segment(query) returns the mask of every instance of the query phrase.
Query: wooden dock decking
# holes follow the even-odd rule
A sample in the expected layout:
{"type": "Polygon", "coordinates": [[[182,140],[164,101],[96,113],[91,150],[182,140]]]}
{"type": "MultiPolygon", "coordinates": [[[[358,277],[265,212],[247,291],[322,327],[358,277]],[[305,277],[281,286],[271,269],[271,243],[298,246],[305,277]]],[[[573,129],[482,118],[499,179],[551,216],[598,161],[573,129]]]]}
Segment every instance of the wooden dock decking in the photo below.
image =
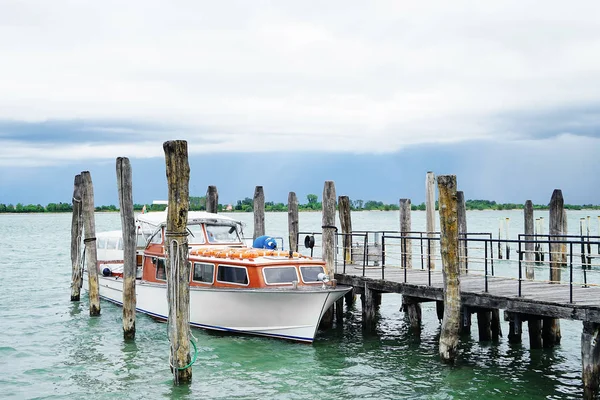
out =
{"type": "MultiPolygon", "coordinates": [[[[549,317],[600,323],[600,286],[585,286],[573,284],[573,303],[570,302],[570,283],[553,283],[538,281],[522,280],[521,296],[519,298],[518,279],[488,276],[488,290],[485,292],[485,275],[469,272],[460,275],[460,283],[461,301],[464,306],[479,308],[502,309],[515,313],[532,314],[549,317]]],[[[429,300],[443,300],[443,273],[439,270],[431,270],[431,279],[427,270],[417,269],[407,269],[405,278],[405,270],[401,268],[385,268],[384,275],[385,279],[381,279],[382,273],[381,268],[366,268],[364,277],[362,267],[346,265],[346,273],[335,273],[338,284],[351,285],[357,288],[367,287],[372,290],[387,293],[397,293],[429,300]]],[[[342,270],[338,265],[338,271],[342,270]]]]}

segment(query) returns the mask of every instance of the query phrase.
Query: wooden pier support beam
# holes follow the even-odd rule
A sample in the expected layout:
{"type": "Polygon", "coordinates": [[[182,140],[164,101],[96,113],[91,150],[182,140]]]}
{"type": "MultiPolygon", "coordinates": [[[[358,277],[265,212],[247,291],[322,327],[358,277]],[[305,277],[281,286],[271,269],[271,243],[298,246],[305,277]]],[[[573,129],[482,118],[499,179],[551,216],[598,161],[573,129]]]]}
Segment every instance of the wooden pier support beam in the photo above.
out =
{"type": "Polygon", "coordinates": [[[458,254],[458,228],[457,205],[457,184],[455,175],[443,175],[438,177],[440,228],[441,234],[441,248],[444,284],[444,315],[441,330],[439,345],[440,358],[445,362],[453,363],[457,357],[460,328],[460,310],[461,306],[459,265],[458,254]]]}
{"type": "Polygon", "coordinates": [[[583,329],[581,337],[582,371],[582,377],[584,389],[583,399],[594,399],[598,398],[600,393],[599,389],[600,383],[600,324],[583,321],[583,329]]]}
{"type": "Polygon", "coordinates": [[[137,270],[136,249],[136,230],[133,205],[132,188],[132,172],[130,163],[128,158],[119,157],[116,161],[116,169],[120,212],[122,229],[124,266],[123,269],[123,331],[125,339],[134,339],[136,330],[136,274],[137,270]]]}
{"type": "Polygon", "coordinates": [[[253,240],[261,236],[265,235],[265,201],[263,187],[261,186],[256,186],[255,189],[253,201],[254,228],[253,240]]]}
{"type": "MultiPolygon", "coordinates": [[[[335,240],[337,228],[335,222],[336,198],[335,185],[333,181],[325,181],[322,199],[322,256],[325,261],[330,280],[334,279],[335,269],[335,255],[336,251],[335,244],[335,240]]],[[[321,324],[323,328],[331,327],[333,315],[331,308],[325,314],[322,319],[321,324]]]]}
{"type": "Polygon", "coordinates": [[[218,211],[218,191],[216,186],[211,185],[207,187],[206,200],[206,211],[210,213],[217,213],[218,211]]]}
{"type": "Polygon", "coordinates": [[[478,331],[479,335],[479,341],[491,341],[492,337],[491,322],[491,310],[487,309],[479,309],[477,312],[478,331]]]}
{"type": "MultiPolygon", "coordinates": [[[[549,215],[549,227],[550,241],[560,241],[566,239],[555,235],[561,235],[563,231],[564,202],[561,190],[555,189],[551,197],[549,215]]],[[[559,319],[548,318],[544,318],[543,335],[543,347],[550,348],[560,344],[561,336],[560,323],[559,319]]],[[[564,265],[562,249],[562,245],[551,243],[549,247],[550,249],[550,282],[560,282],[561,278],[561,269],[564,265]]]]}
{"type": "Polygon", "coordinates": [[[356,295],[356,290],[355,292],[354,286],[351,290],[344,295],[345,301],[347,307],[354,307],[356,295]]]}
{"type": "MultiPolygon", "coordinates": [[[[524,260],[526,272],[526,278],[530,280],[534,280],[534,245],[533,240],[536,238],[533,236],[525,236],[525,241],[533,241],[530,243],[525,242],[524,255],[523,260],[524,260]]],[[[524,207],[524,233],[527,235],[534,235],[534,215],[533,204],[531,200],[526,200],[524,207]]]]}
{"type": "Polygon", "coordinates": [[[347,265],[348,264],[352,263],[352,253],[351,249],[352,245],[352,228],[351,213],[350,200],[348,196],[338,196],[338,206],[340,222],[342,232],[343,236],[343,259],[347,265]]]}
{"type": "Polygon", "coordinates": [[[522,342],[522,320],[521,315],[517,313],[507,312],[507,317],[509,321],[509,328],[508,339],[509,343],[517,344],[522,342]]]}
{"type": "Polygon", "coordinates": [[[419,332],[421,329],[422,315],[421,304],[420,306],[421,299],[415,297],[403,295],[402,298],[402,304],[403,310],[408,318],[410,325],[412,331],[419,332]]]}
{"type": "Polygon", "coordinates": [[[458,245],[460,269],[461,273],[466,273],[468,270],[468,254],[467,231],[466,205],[463,191],[457,191],[457,211],[458,221],[459,243],[458,245]]]}
{"type": "Polygon", "coordinates": [[[527,319],[528,319],[528,326],[530,345],[530,349],[540,349],[543,347],[542,334],[542,321],[541,317],[537,316],[533,316],[529,315],[527,319]]]}
{"type": "Polygon", "coordinates": [[[298,241],[299,225],[298,202],[297,197],[295,192],[289,192],[288,197],[288,230],[289,234],[288,237],[289,242],[290,250],[297,252],[298,250],[298,241]]]}
{"type": "Polygon", "coordinates": [[[498,341],[501,336],[502,338],[502,333],[500,315],[500,310],[496,309],[492,309],[491,312],[491,324],[492,340],[494,341],[498,341]]]}
{"type": "Polygon", "coordinates": [[[362,326],[364,330],[370,332],[375,330],[376,326],[376,308],[374,302],[374,296],[375,292],[366,286],[366,282],[361,295],[362,311],[362,326]]]}
{"type": "Polygon", "coordinates": [[[471,310],[467,307],[462,305],[461,310],[461,322],[460,331],[461,335],[468,336],[471,334],[471,324],[472,326],[471,310]]]}
{"type": "Polygon", "coordinates": [[[82,282],[82,253],[81,249],[83,230],[82,201],[82,179],[80,173],[74,177],[74,188],[72,202],[73,209],[71,233],[71,252],[72,272],[71,295],[71,301],[79,301],[82,282]]]}
{"type": "Polygon", "coordinates": [[[191,382],[192,376],[190,349],[189,305],[190,300],[189,287],[190,267],[188,260],[187,224],[189,207],[189,178],[190,170],[188,160],[187,142],[182,140],[168,141],[163,144],[165,155],[168,186],[168,209],[165,239],[165,245],[167,252],[167,263],[168,301],[169,305],[168,330],[171,349],[171,365],[175,384],[191,382]]]}
{"type": "MultiPolygon", "coordinates": [[[[399,202],[400,226],[400,230],[401,236],[409,236],[412,230],[411,223],[411,199],[400,199],[399,202]]],[[[412,243],[411,239],[402,239],[401,246],[401,267],[409,269],[412,269],[412,243]]]]}
{"type": "Polygon", "coordinates": [[[542,336],[543,344],[543,348],[552,348],[560,344],[561,339],[560,320],[558,319],[545,317],[543,320],[542,336]]]}
{"type": "Polygon", "coordinates": [[[431,239],[435,237],[434,233],[436,229],[435,222],[435,176],[433,172],[427,172],[426,179],[426,225],[427,237],[429,238],[428,243],[425,244],[425,248],[423,252],[426,256],[429,262],[428,269],[435,269],[435,262],[434,258],[436,253],[435,247],[436,241],[431,239]],[[426,252],[428,248],[430,252],[426,252]]]}
{"type": "Polygon", "coordinates": [[[90,303],[89,306],[90,316],[95,316],[100,315],[99,282],[98,281],[97,250],[95,229],[94,202],[94,195],[92,179],[88,170],[81,173],[82,183],[82,189],[83,199],[82,203],[84,224],[84,240],[86,256],[86,262],[88,273],[88,294],[90,303]]]}
{"type": "Polygon", "coordinates": [[[439,322],[442,322],[444,315],[444,301],[438,300],[436,300],[436,311],[437,317],[439,322]]]}

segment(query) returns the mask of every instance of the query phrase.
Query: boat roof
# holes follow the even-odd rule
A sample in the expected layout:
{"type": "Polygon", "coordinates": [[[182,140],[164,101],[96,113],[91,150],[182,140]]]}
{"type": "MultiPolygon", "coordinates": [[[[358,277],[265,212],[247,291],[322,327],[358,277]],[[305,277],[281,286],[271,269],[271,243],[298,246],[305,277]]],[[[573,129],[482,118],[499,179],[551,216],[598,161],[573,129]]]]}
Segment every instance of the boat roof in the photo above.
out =
{"type": "MultiPolygon", "coordinates": [[[[188,211],[188,224],[199,224],[204,223],[230,225],[241,225],[242,222],[229,217],[213,213],[202,211],[188,211]]],[[[166,225],[167,221],[167,214],[166,210],[161,212],[152,212],[138,215],[137,220],[151,225],[158,226],[166,225]]]]}

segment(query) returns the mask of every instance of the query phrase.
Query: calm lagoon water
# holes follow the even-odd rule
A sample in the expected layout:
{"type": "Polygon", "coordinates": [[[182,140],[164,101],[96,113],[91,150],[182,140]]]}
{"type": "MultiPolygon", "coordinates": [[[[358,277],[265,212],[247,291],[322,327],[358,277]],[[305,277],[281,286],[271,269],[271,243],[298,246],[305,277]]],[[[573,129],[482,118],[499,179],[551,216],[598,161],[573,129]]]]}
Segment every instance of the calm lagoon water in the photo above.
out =
{"type": "MultiPolygon", "coordinates": [[[[505,337],[497,344],[477,343],[476,326],[471,337],[461,341],[461,356],[456,366],[442,365],[437,354],[439,327],[433,303],[423,304],[423,326],[420,336],[411,333],[400,310],[401,295],[384,294],[376,333],[366,335],[361,328],[360,300],[354,309],[347,310],[344,323],[327,332],[320,332],[314,344],[308,345],[265,338],[193,331],[199,343],[199,357],[193,368],[193,383],[188,386],[173,386],[168,364],[168,343],[165,325],[138,313],[136,341],[125,343],[122,337],[121,308],[103,301],[101,317],[89,318],[87,297],[83,296],[81,302],[70,302],[70,214],[0,215],[0,251],[4,273],[0,281],[0,397],[10,399],[109,399],[188,398],[355,399],[372,398],[459,399],[502,398],[519,399],[575,399],[581,397],[580,321],[561,321],[563,337],[561,346],[553,350],[529,350],[525,323],[522,345],[509,345],[505,337]]],[[[522,231],[522,214],[517,211],[495,212],[468,212],[469,231],[497,233],[500,218],[511,217],[511,236],[522,231]]],[[[356,230],[398,230],[398,212],[362,212],[353,214],[353,225],[356,230]]],[[[286,236],[287,213],[266,214],[267,232],[274,236],[286,236]]],[[[319,231],[321,222],[321,213],[300,213],[300,231],[319,231]]],[[[96,231],[121,228],[118,214],[96,214],[96,231]]],[[[591,215],[594,223],[598,212],[569,212],[569,226],[576,234],[580,217],[591,215]]],[[[423,230],[425,221],[423,212],[414,212],[413,230],[423,230]]],[[[252,233],[252,214],[234,214],[249,224],[245,232],[252,233]]],[[[505,336],[508,329],[507,323],[502,323],[505,336]]]]}

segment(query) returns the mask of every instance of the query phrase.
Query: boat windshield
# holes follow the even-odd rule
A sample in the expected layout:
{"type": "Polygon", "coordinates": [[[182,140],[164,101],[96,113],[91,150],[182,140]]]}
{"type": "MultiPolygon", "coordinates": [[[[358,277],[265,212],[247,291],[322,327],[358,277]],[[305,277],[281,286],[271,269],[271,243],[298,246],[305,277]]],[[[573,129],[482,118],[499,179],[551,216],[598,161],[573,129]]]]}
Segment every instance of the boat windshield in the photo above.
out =
{"type": "Polygon", "coordinates": [[[205,238],[202,230],[202,226],[198,224],[191,224],[187,226],[187,227],[189,235],[188,236],[188,243],[191,244],[204,244],[205,242],[205,238]]]}
{"type": "Polygon", "coordinates": [[[231,225],[216,225],[206,224],[206,230],[208,237],[209,243],[222,244],[238,244],[242,242],[238,234],[236,227],[231,225]]]}

